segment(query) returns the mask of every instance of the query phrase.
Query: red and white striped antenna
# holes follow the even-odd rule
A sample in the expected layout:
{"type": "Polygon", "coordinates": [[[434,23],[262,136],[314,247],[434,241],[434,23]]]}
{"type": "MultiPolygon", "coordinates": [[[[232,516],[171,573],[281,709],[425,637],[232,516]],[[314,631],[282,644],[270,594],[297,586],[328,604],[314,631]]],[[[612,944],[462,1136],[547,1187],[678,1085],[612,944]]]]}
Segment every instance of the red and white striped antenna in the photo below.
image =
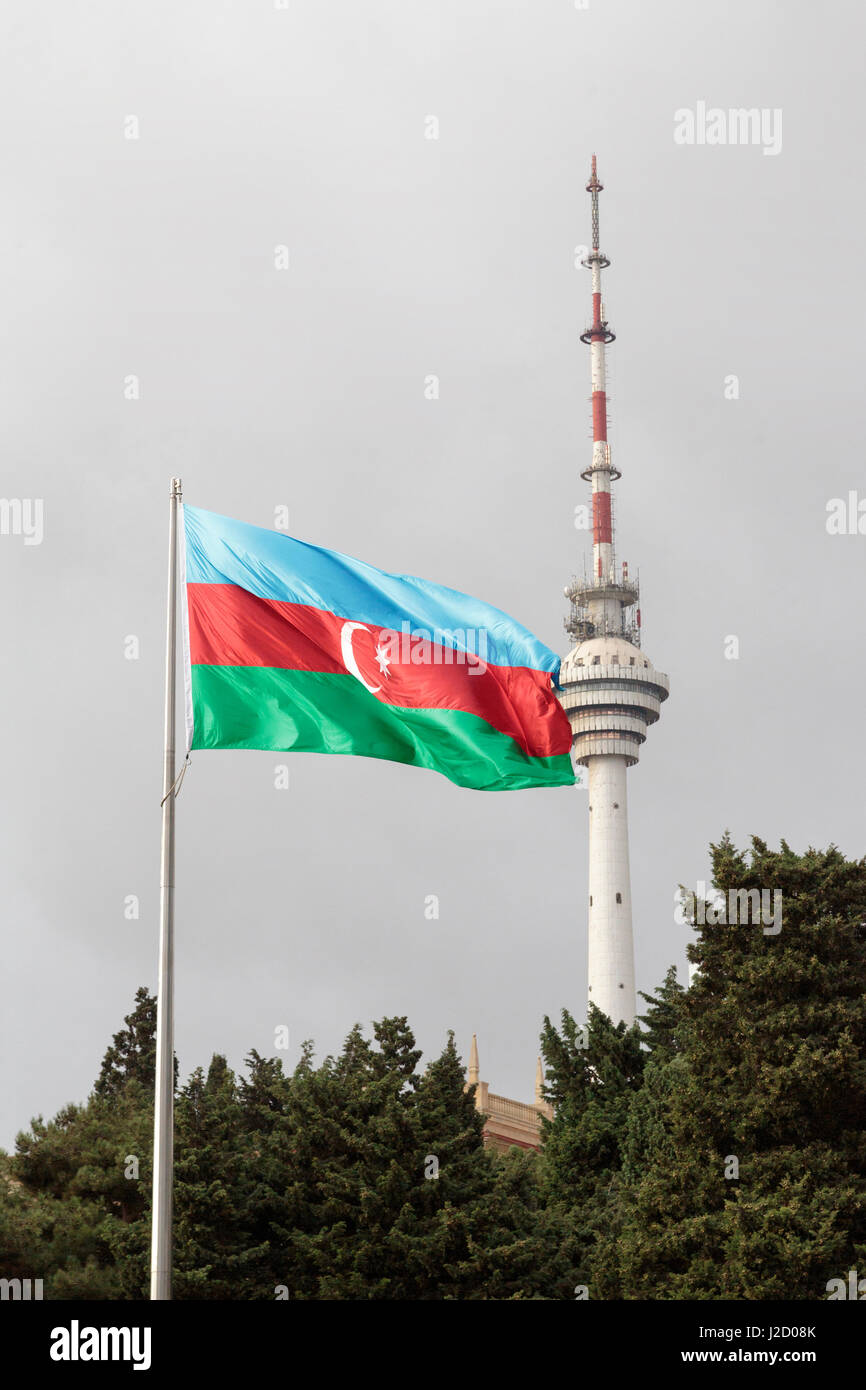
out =
{"type": "Polygon", "coordinates": [[[590,347],[592,403],[592,461],[580,474],[591,486],[593,543],[591,576],[576,580],[564,590],[572,603],[572,611],[565,626],[576,642],[603,635],[620,636],[638,646],[641,638],[635,612],[638,599],[638,584],[630,579],[626,564],[618,574],[615,555],[615,520],[612,486],[621,476],[620,470],[612,464],[608,430],[608,407],[606,383],[606,347],[616,339],[606,318],[602,289],[602,272],[611,263],[600,247],[599,196],[603,186],[598,177],[596,156],[592,155],[590,180],[585,186],[591,197],[592,246],[581,263],[592,271],[592,314],[590,324],[579,337],[590,347]]]}
{"type": "Polygon", "coordinates": [[[598,179],[596,155],[592,154],[591,178],[585,187],[591,195],[592,249],[582,263],[592,272],[592,323],[580,337],[591,349],[592,409],[593,425],[593,454],[591,466],[580,475],[591,483],[593,522],[593,577],[596,582],[607,582],[613,577],[615,563],[613,523],[611,505],[611,483],[622,475],[611,465],[610,448],[607,437],[607,403],[605,353],[606,345],[616,339],[605,318],[601,287],[601,271],[611,263],[600,249],[599,216],[599,195],[604,187],[598,179]]]}

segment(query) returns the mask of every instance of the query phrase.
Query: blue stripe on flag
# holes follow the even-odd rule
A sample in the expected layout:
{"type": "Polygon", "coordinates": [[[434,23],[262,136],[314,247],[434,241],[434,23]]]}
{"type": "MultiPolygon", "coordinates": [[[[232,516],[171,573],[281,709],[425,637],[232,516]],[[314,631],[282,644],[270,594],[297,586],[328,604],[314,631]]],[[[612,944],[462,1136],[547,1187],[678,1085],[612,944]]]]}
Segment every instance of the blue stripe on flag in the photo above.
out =
{"type": "Polygon", "coordinates": [[[549,672],[558,683],[560,657],[507,614],[482,601],[417,577],[389,574],[346,555],[184,504],[186,547],[186,578],[188,583],[233,583],[262,598],[314,606],[341,616],[399,632],[407,620],[413,632],[423,628],[432,632],[435,640],[459,650],[464,643],[448,635],[457,632],[485,633],[486,653],[470,647],[493,665],[518,666],[549,672]]]}

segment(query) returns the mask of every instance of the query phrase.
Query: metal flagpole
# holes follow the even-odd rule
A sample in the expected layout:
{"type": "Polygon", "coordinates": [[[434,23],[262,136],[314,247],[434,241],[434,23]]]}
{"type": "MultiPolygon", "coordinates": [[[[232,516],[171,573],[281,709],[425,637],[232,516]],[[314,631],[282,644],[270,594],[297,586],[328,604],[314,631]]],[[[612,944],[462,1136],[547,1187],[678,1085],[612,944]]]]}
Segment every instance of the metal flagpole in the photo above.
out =
{"type": "Polygon", "coordinates": [[[165,699],[165,742],[162,815],[160,928],[152,1201],[151,1300],[170,1300],[171,1294],[172,1248],[173,1122],[174,1078],[173,1013],[174,847],[175,717],[177,560],[177,529],[178,505],[182,496],[181,479],[172,478],[170,500],[165,699]]]}

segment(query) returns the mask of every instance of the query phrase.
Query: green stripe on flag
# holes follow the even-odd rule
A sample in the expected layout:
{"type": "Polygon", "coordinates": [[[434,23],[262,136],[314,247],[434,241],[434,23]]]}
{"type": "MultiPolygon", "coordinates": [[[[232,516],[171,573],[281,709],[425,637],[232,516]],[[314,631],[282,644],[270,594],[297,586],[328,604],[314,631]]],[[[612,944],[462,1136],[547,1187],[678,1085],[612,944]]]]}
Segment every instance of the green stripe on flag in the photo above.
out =
{"type": "Polygon", "coordinates": [[[460,786],[489,790],[571,785],[575,779],[568,754],[532,758],[513,740],[476,715],[457,710],[404,708],[381,703],[351,675],[277,669],[265,667],[193,665],[191,669],[194,722],[193,749],[240,748],[358,755],[405,763],[436,770],[460,786]]]}

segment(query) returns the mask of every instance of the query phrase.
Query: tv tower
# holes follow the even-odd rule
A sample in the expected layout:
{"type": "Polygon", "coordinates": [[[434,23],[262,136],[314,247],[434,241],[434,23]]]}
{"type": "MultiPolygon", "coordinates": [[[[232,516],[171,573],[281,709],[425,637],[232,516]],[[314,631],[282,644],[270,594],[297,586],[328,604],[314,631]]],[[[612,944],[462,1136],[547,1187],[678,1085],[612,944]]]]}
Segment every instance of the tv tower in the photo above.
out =
{"type": "Polygon", "coordinates": [[[612,464],[607,432],[605,350],[615,337],[607,322],[601,292],[601,272],[611,263],[599,246],[599,195],[602,190],[593,154],[591,170],[592,248],[582,263],[592,274],[592,322],[580,339],[590,346],[593,432],[592,463],[580,476],[591,484],[593,537],[592,571],[564,589],[572,609],[565,625],[574,642],[561,667],[561,702],[571,722],[575,762],[587,766],[589,790],[589,872],[588,971],[589,999],[615,1022],[633,1023],[636,1009],[626,781],[627,768],[637,763],[648,725],[658,721],[661,703],[669,696],[669,677],[654,669],[640,649],[639,588],[623,562],[619,576],[616,567],[612,486],[622,475],[612,464]]]}

